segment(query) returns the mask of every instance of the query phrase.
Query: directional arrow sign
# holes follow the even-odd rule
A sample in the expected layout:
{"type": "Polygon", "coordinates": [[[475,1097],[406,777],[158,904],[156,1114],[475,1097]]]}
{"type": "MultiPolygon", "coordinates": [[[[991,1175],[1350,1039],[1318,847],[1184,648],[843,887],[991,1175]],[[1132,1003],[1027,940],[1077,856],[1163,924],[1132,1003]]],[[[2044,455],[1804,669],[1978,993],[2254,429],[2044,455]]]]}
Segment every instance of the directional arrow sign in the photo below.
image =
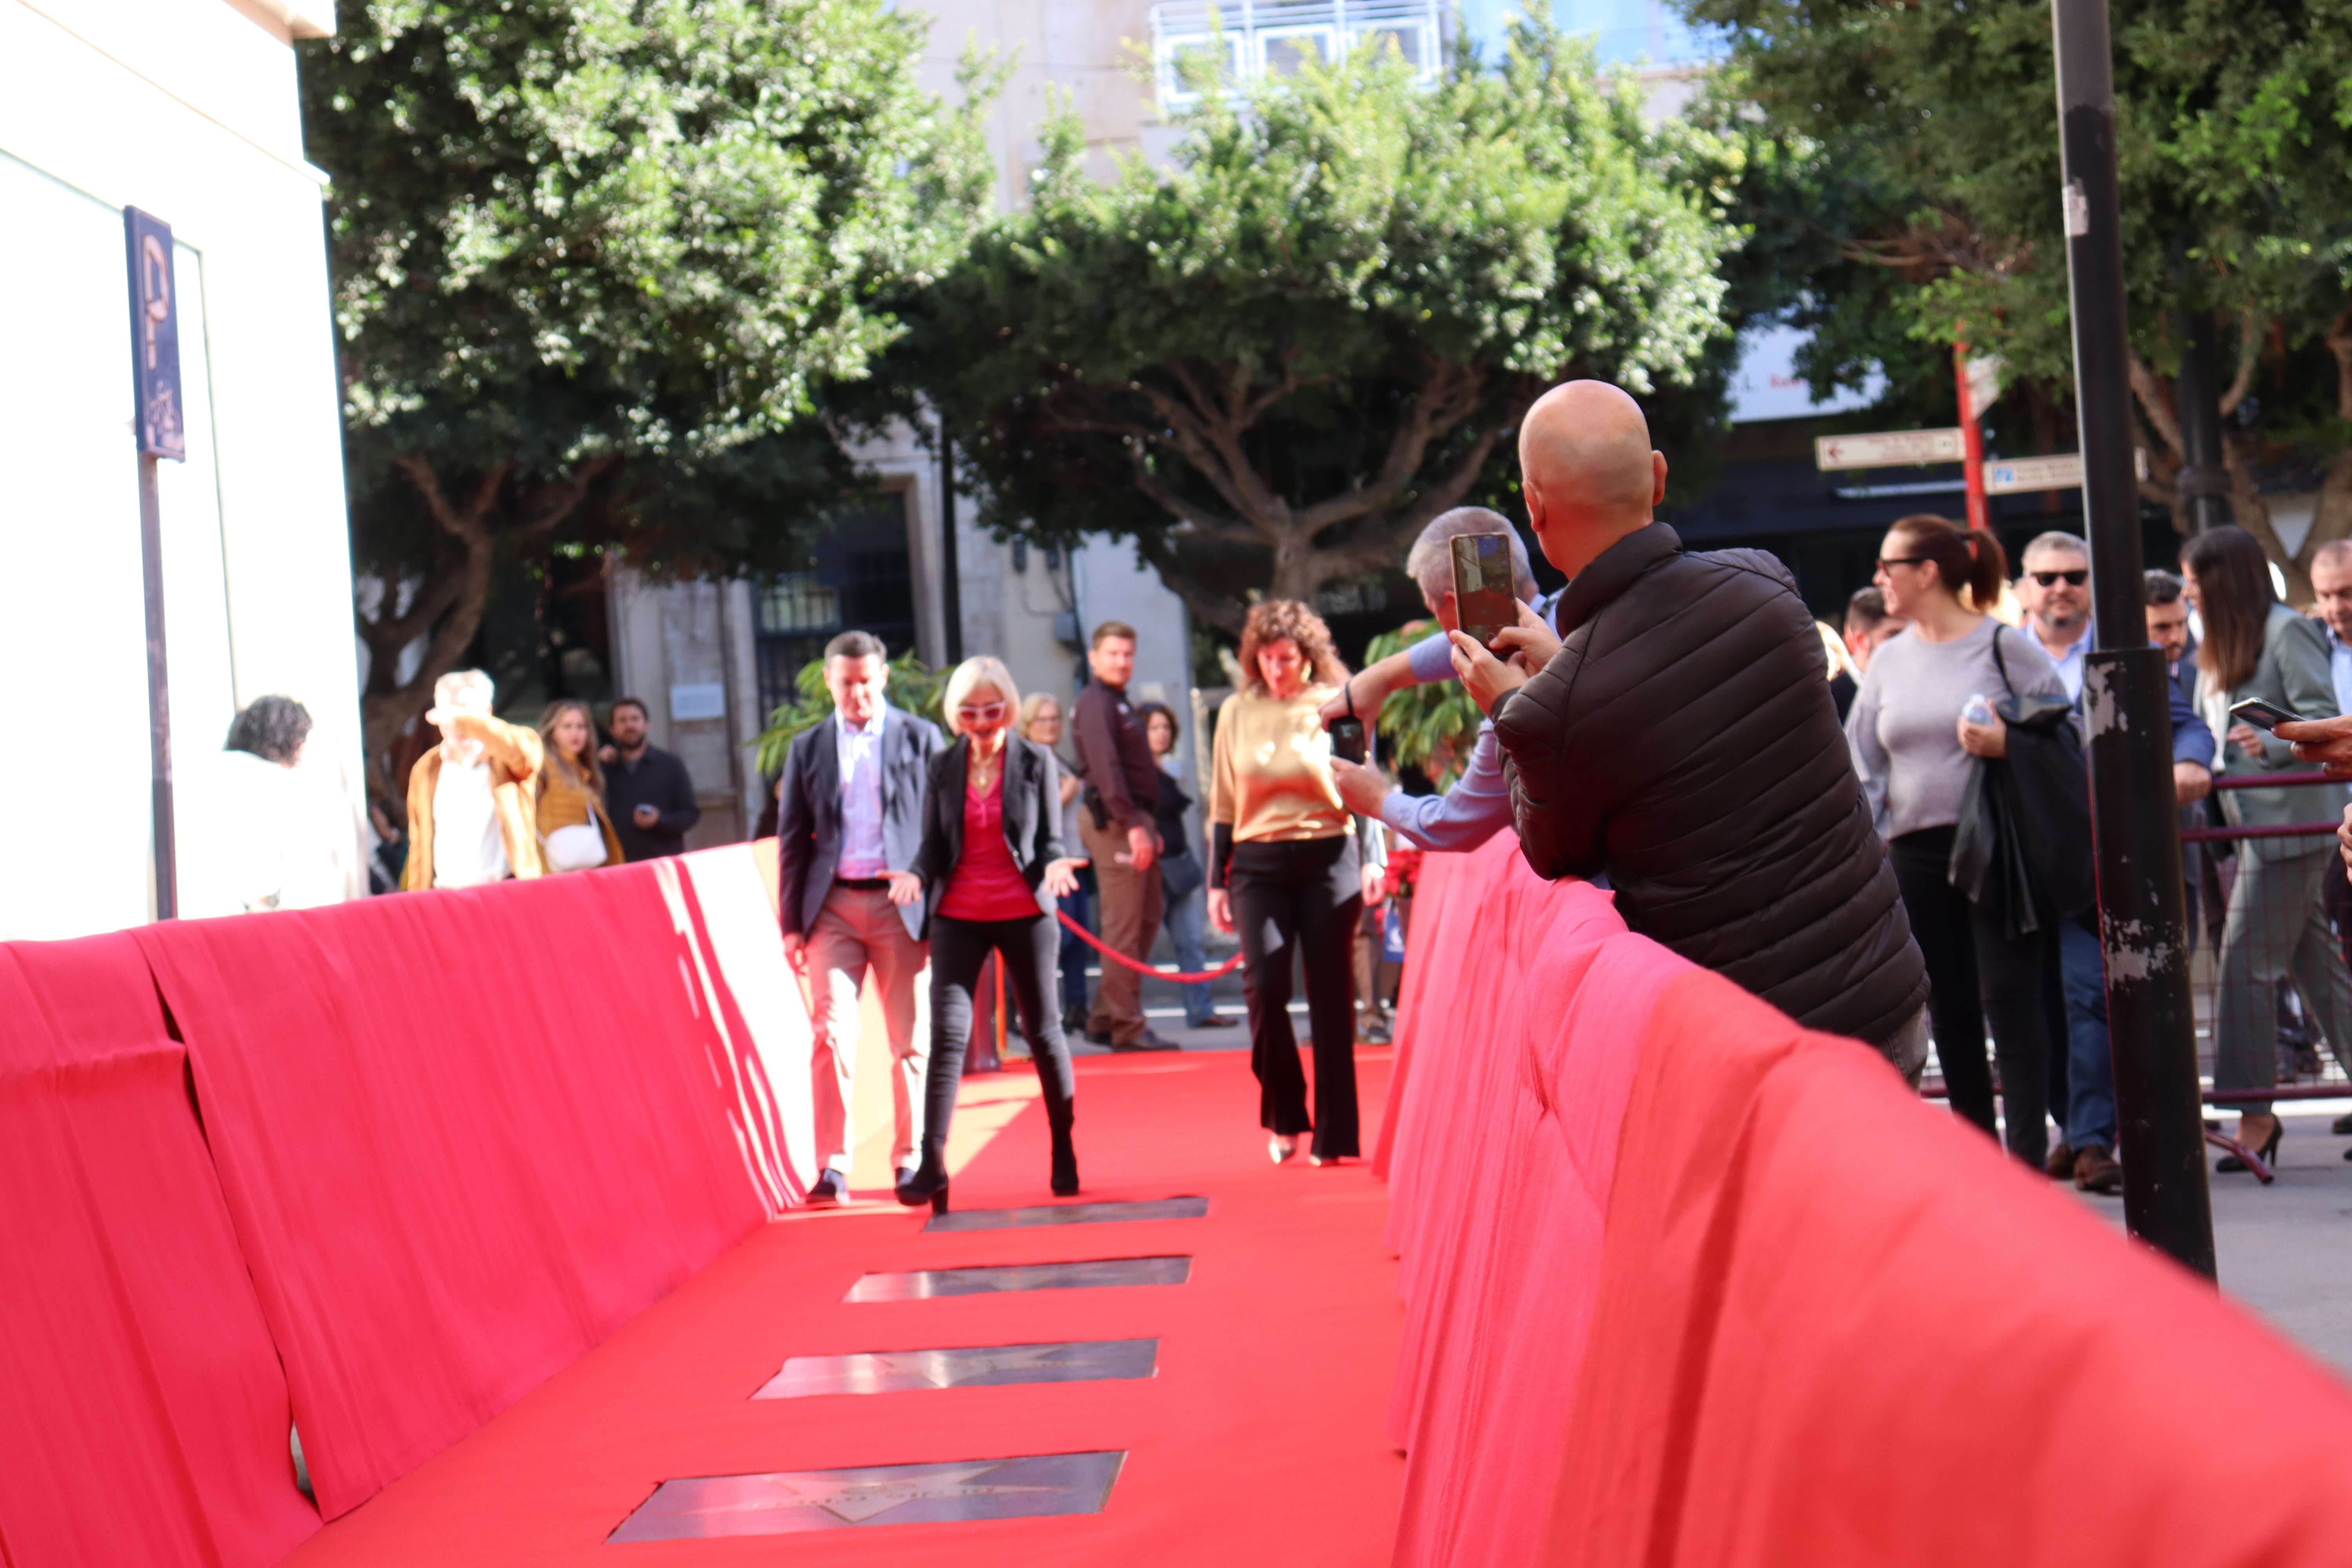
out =
{"type": "Polygon", "coordinates": [[[1962,430],[1958,427],[1816,437],[1816,468],[1822,471],[1962,461],[1965,454],[1962,430]]]}

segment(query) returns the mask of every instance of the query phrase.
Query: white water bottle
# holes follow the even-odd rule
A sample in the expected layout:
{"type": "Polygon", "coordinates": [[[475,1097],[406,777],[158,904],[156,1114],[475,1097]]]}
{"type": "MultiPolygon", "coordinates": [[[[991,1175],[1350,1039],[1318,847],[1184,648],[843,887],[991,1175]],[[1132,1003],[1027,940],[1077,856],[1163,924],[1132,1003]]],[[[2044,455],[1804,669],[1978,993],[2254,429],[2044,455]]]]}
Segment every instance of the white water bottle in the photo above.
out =
{"type": "Polygon", "coordinates": [[[1970,696],[1962,710],[1961,717],[1964,721],[1978,726],[1989,726],[1993,721],[1994,716],[1988,699],[1983,693],[1977,693],[1970,696]]]}

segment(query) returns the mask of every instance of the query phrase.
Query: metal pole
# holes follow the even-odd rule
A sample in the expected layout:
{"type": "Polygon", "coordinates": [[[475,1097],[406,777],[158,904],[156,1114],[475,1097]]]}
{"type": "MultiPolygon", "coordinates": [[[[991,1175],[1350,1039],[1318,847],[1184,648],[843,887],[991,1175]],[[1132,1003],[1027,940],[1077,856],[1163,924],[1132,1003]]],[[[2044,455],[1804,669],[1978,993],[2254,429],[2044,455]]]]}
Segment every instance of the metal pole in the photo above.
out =
{"type": "Polygon", "coordinates": [[[2092,556],[2096,639],[2084,668],[2099,905],[2128,1229],[2196,1272],[2212,1278],[2216,1269],[2199,1097],[2182,868],[2172,792],[2168,679],[2162,653],[2147,643],[2137,490],[2127,401],[2126,331],[2107,0],[2053,0],[2063,188],[2084,506],[2092,556]]]}
{"type": "Polygon", "coordinates": [[[940,476],[941,534],[940,564],[944,661],[949,666],[960,665],[963,658],[960,572],[960,548],[957,530],[953,446],[941,416],[940,425],[940,476]]]}
{"type": "Polygon", "coordinates": [[[151,811],[155,919],[165,921],[176,918],[176,876],[163,568],[157,457],[142,453],[139,458],[139,484],[151,739],[151,811]]]}
{"type": "Polygon", "coordinates": [[[1952,352],[1960,425],[1963,436],[1967,518],[1970,529],[1990,529],[1989,511],[1985,488],[1981,411],[1974,407],[1967,365],[1968,344],[1957,342],[1952,352]]]}
{"type": "Polygon", "coordinates": [[[2222,455],[2214,323],[2210,310],[2198,308],[2183,313],[2183,355],[2176,389],[2184,461],[2176,483],[2193,533],[2231,524],[2230,482],[2222,455]]]}

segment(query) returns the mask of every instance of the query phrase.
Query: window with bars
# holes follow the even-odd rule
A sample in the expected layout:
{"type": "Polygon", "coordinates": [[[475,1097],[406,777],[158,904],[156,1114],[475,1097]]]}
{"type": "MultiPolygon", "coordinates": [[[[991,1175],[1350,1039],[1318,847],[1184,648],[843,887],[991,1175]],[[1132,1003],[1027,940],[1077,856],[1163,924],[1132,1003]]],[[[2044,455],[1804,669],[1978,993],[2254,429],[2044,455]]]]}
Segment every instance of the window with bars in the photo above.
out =
{"type": "Polygon", "coordinates": [[[768,713],[795,698],[797,675],[842,630],[864,630],[880,638],[893,658],[913,647],[916,614],[905,492],[895,492],[828,519],[813,540],[811,569],[775,576],[754,588],[755,630],[761,714],[768,713]]]}

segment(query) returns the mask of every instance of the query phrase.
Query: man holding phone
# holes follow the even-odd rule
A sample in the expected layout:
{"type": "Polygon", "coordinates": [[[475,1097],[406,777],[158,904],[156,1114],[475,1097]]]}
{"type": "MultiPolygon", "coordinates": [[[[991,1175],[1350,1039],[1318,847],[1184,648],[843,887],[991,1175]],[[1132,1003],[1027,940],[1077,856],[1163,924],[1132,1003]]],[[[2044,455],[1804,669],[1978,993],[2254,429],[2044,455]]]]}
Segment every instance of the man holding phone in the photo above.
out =
{"type": "Polygon", "coordinates": [[[1691,553],[1653,511],[1664,494],[1666,458],[1651,447],[1645,417],[1631,395],[1603,382],[1556,385],[1532,406],[1518,433],[1522,490],[1538,545],[1571,583],[1554,610],[1559,635],[1530,615],[1496,638],[1508,660],[1456,631],[1454,661],[1508,763],[1515,823],[1529,866],[1546,878],[1608,874],[1628,926],[1743,986],[1809,1026],[1856,1037],[1877,1047],[1914,1082],[1927,1055],[1927,974],[1827,687],[1819,635],[1784,566],[1761,551],[1691,553]]]}
{"type": "MultiPolygon", "coordinates": [[[[1504,535],[1514,612],[1537,618],[1529,605],[1540,602],[1524,543],[1506,518],[1483,507],[1449,510],[1427,525],[1407,556],[1406,570],[1421,589],[1424,605],[1443,630],[1355,675],[1319,711],[1327,727],[1353,714],[1370,728],[1388,696],[1412,685],[1455,678],[1448,634],[1460,626],[1453,557],[1454,540],[1504,535]]],[[[1378,819],[1419,849],[1462,852],[1473,849],[1512,825],[1510,801],[1490,723],[1482,722],[1469,758],[1453,787],[1442,796],[1409,796],[1377,770],[1335,757],[1331,767],[1342,801],[1353,813],[1378,819]]]]}

